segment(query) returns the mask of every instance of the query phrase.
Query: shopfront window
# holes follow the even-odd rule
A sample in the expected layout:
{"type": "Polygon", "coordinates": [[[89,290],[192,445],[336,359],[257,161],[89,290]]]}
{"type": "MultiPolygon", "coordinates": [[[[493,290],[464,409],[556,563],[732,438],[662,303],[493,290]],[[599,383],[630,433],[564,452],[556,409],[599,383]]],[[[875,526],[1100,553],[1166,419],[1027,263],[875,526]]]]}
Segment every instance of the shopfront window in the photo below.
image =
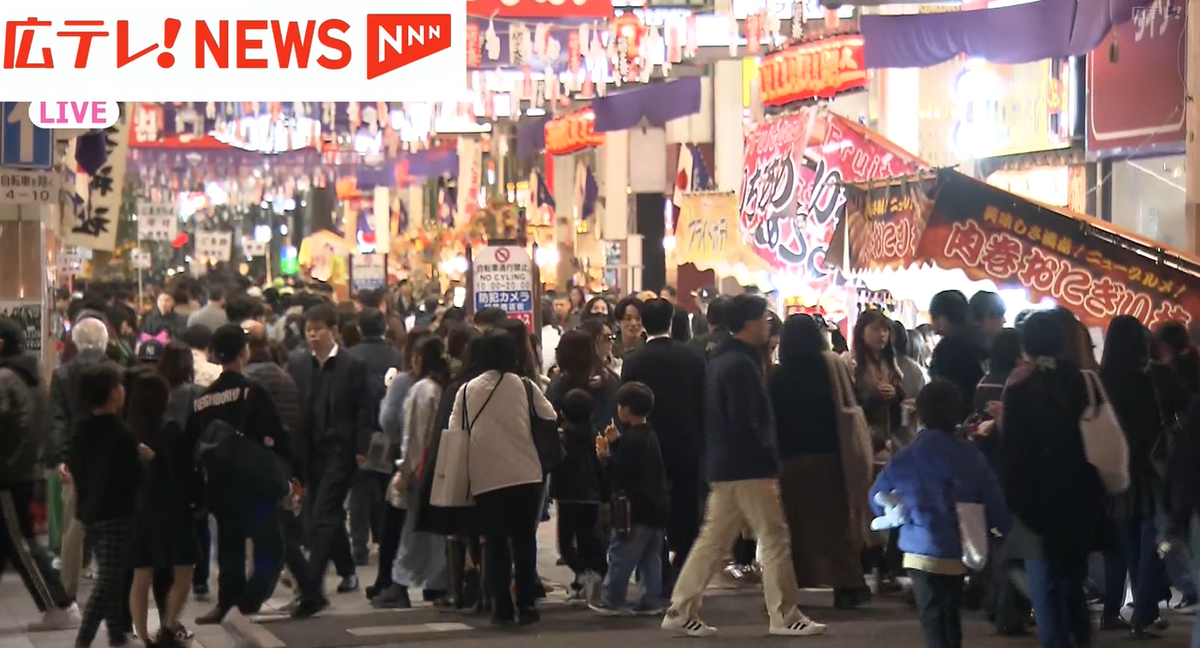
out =
{"type": "Polygon", "coordinates": [[[1160,157],[1114,162],[1112,168],[1112,202],[1111,219],[1114,224],[1166,245],[1182,249],[1187,247],[1185,236],[1185,193],[1186,165],[1184,155],[1160,157]]]}

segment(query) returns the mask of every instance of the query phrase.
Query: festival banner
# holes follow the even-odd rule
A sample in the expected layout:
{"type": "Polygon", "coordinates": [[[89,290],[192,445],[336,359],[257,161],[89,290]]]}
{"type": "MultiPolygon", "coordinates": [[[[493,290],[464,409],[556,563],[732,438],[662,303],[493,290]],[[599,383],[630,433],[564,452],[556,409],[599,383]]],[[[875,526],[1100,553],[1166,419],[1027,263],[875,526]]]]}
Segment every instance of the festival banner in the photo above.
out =
{"type": "Polygon", "coordinates": [[[841,282],[838,273],[826,264],[825,258],[847,199],[844,184],[894,178],[912,174],[928,166],[898,146],[852,122],[820,108],[809,108],[802,111],[757,125],[746,140],[739,212],[739,232],[749,240],[755,252],[769,264],[773,271],[797,276],[817,292],[841,282]]]}
{"type": "Polygon", "coordinates": [[[76,165],[75,139],[67,146],[67,171],[74,175],[74,182],[68,182],[66,223],[68,228],[64,240],[64,245],[85,247],[95,251],[112,251],[116,248],[117,231],[125,188],[126,166],[130,139],[132,103],[122,103],[120,119],[105,131],[106,160],[93,176],[86,173],[76,165]]]}
{"type": "Polygon", "coordinates": [[[680,264],[692,263],[702,270],[716,270],[723,274],[732,274],[727,270],[742,265],[750,272],[770,270],[768,264],[754,252],[744,239],[739,229],[736,213],[738,202],[737,194],[731,193],[694,193],[682,195],[680,213],[675,230],[676,244],[674,250],[675,260],[680,264]]]}
{"type": "Polygon", "coordinates": [[[1133,315],[1153,329],[1168,321],[1190,322],[1200,317],[1200,279],[1163,261],[1180,260],[1175,254],[1156,259],[1121,244],[1124,236],[1110,226],[1050,209],[953,171],[943,171],[938,196],[916,256],[946,269],[960,269],[973,280],[989,279],[1002,288],[1027,288],[1031,303],[1048,297],[1077,314],[1086,325],[1104,327],[1116,315],[1133,315]]]}
{"type": "Polygon", "coordinates": [[[841,35],[802,44],[765,56],[759,65],[760,98],[765,106],[777,106],[818,98],[831,98],[836,94],[865,87],[867,83],[867,72],[863,56],[863,38],[859,35],[841,35]]]}
{"type": "MultiPolygon", "coordinates": [[[[914,264],[917,247],[925,228],[936,194],[937,183],[933,178],[923,181],[913,178],[895,182],[857,184],[849,193],[844,222],[839,225],[838,233],[845,237],[845,267],[854,271],[862,271],[906,268],[914,264]]],[[[840,249],[836,233],[833,249],[840,249]]]]}

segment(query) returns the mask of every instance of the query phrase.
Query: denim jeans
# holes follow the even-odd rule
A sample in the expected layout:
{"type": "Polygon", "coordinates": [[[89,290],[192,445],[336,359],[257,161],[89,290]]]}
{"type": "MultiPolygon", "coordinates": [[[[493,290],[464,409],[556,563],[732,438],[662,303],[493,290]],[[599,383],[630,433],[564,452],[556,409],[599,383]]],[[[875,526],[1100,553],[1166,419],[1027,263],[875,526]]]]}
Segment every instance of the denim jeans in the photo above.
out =
{"type": "Polygon", "coordinates": [[[641,577],[642,597],[636,608],[661,610],[664,602],[662,592],[662,554],[665,538],[664,530],[634,524],[628,537],[622,539],[614,532],[611,537],[608,553],[608,572],[604,581],[601,604],[605,607],[615,609],[623,607],[626,601],[630,578],[636,568],[641,577]]]}
{"type": "Polygon", "coordinates": [[[1186,546],[1179,546],[1166,553],[1165,564],[1170,584],[1181,591],[1182,598],[1194,600],[1198,598],[1197,582],[1195,577],[1196,569],[1190,551],[1186,546]]]}
{"type": "Polygon", "coordinates": [[[1087,554],[1075,556],[1052,559],[1025,560],[1025,569],[1029,584],[1029,594],[1037,620],[1037,634],[1042,648],[1090,648],[1092,644],[1090,636],[1090,617],[1083,585],[1087,575],[1087,554]]]}
{"type": "Polygon", "coordinates": [[[1136,628],[1145,628],[1152,624],[1159,616],[1158,602],[1162,599],[1167,586],[1166,573],[1162,559],[1157,554],[1156,530],[1153,520],[1149,518],[1134,519],[1118,521],[1118,530],[1120,538],[1121,552],[1128,569],[1130,583],[1132,588],[1134,608],[1130,623],[1136,628]]]}

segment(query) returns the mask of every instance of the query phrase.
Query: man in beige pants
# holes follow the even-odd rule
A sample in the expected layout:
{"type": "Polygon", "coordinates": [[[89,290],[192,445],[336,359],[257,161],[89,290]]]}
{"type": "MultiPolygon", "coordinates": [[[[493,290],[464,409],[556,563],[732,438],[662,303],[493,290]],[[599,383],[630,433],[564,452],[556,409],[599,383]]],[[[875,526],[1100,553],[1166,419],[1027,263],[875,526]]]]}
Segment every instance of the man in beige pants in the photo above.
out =
{"type": "Polygon", "coordinates": [[[670,607],[662,623],[663,629],[696,637],[713,636],[718,630],[702,621],[699,615],[705,588],[722,567],[730,546],[747,525],[762,545],[763,583],[772,635],[805,636],[824,633],[825,626],[808,618],[798,609],[799,593],[791,558],[789,532],[781,505],[778,482],[779,463],[773,408],[766,387],[762,350],[768,341],[769,325],[767,302],[758,296],[742,295],[732,298],[725,315],[732,336],[713,353],[706,374],[705,418],[707,453],[707,476],[711,484],[703,527],[676,581],[670,607]]]}

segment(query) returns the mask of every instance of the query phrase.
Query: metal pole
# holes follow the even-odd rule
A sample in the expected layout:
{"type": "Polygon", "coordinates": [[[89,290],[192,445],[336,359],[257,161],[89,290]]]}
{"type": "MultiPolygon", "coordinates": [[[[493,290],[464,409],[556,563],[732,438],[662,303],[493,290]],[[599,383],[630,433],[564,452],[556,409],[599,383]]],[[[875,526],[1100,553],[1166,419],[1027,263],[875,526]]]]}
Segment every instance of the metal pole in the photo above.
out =
{"type": "Polygon", "coordinates": [[[1187,130],[1186,153],[1185,203],[1186,215],[1185,222],[1188,250],[1194,253],[1200,252],[1200,139],[1200,104],[1197,99],[1200,94],[1200,34],[1200,25],[1191,24],[1193,17],[1200,21],[1200,0],[1188,0],[1186,4],[1186,36],[1187,40],[1186,59],[1188,63],[1186,73],[1187,100],[1186,105],[1186,124],[1187,130]]]}

